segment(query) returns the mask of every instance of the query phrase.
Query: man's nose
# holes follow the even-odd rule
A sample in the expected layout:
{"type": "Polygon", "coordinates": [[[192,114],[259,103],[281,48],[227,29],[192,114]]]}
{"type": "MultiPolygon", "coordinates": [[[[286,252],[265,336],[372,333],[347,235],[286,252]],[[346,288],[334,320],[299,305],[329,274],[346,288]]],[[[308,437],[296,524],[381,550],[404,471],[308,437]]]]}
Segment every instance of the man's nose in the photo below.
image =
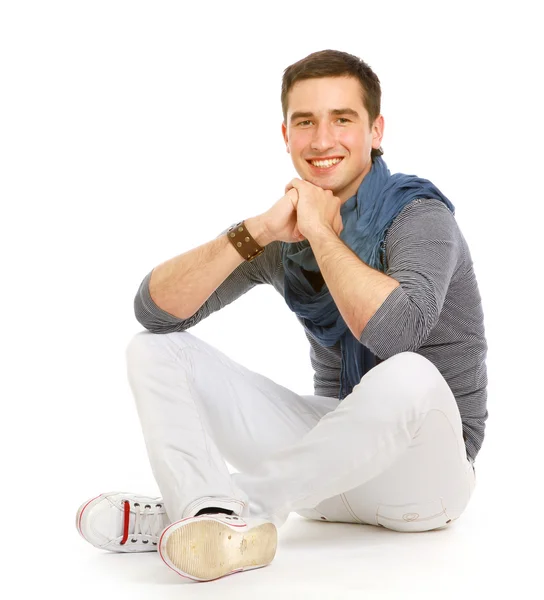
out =
{"type": "Polygon", "coordinates": [[[319,152],[323,152],[335,146],[335,141],[333,133],[330,124],[322,122],[315,130],[311,145],[312,149],[319,152]]]}

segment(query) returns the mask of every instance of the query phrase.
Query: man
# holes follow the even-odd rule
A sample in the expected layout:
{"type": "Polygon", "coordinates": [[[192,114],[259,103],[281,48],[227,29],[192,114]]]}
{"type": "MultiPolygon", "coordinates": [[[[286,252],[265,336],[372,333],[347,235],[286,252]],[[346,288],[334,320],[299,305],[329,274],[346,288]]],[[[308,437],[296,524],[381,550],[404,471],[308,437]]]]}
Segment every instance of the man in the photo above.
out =
{"type": "MultiPolygon", "coordinates": [[[[148,330],[135,335],[127,348],[128,374],[140,418],[150,461],[163,498],[151,498],[114,491],[84,503],[77,513],[77,529],[93,545],[115,551],[158,550],[165,563],[181,575],[201,582],[270,564],[276,552],[277,530],[292,511],[311,519],[369,524],[412,533],[446,527],[465,510],[475,485],[474,460],[482,445],[486,418],[486,349],[481,302],[469,249],[455,221],[452,204],[429,180],[389,172],[381,154],[384,120],[380,112],[381,84],[368,65],[353,55],[331,50],[314,53],[285,69],[282,88],[283,138],[299,177],[288,183],[285,194],[266,212],[227,229],[214,240],[157,266],[143,281],[134,300],[137,319],[148,330]],[[273,285],[296,314],[309,339],[316,395],[299,395],[242,366],[186,330],[262,282],[273,285]],[[241,472],[230,475],[225,460],[241,472]]],[[[234,323],[232,335],[243,336],[245,323],[234,323]]]]}

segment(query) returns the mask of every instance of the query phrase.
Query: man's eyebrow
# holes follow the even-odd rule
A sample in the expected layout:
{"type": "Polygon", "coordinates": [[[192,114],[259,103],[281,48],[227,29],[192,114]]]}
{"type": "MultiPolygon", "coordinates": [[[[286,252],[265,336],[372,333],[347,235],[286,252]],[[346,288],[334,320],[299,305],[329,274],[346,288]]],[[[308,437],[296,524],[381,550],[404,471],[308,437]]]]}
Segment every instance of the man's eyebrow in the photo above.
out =
{"type": "Polygon", "coordinates": [[[297,120],[295,119],[312,117],[314,116],[312,112],[307,112],[297,111],[292,114],[290,119],[292,123],[294,121],[297,120]]]}
{"type": "Polygon", "coordinates": [[[333,115],[350,115],[355,117],[359,117],[358,113],[354,110],[350,108],[343,108],[339,109],[335,109],[329,112],[333,115]]]}
{"type": "MultiPolygon", "coordinates": [[[[338,109],[329,110],[329,114],[337,116],[340,115],[350,115],[357,118],[359,117],[358,113],[354,110],[350,108],[342,108],[338,109]]],[[[303,118],[307,118],[314,117],[314,114],[311,112],[295,111],[291,116],[290,121],[292,122],[298,119],[303,118]]]]}

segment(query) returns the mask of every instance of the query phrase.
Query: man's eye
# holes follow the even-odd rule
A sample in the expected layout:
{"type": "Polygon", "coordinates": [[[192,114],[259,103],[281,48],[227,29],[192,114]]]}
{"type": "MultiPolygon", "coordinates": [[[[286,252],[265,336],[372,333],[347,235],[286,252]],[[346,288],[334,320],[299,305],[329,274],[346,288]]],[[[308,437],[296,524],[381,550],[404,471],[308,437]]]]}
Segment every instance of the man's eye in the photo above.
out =
{"type": "Polygon", "coordinates": [[[340,124],[344,124],[350,122],[350,120],[346,118],[339,118],[336,120],[342,123],[340,124]]]}
{"type": "Polygon", "coordinates": [[[299,121],[298,126],[305,126],[311,123],[311,121],[309,120],[305,120],[305,121],[300,122],[299,121]]]}

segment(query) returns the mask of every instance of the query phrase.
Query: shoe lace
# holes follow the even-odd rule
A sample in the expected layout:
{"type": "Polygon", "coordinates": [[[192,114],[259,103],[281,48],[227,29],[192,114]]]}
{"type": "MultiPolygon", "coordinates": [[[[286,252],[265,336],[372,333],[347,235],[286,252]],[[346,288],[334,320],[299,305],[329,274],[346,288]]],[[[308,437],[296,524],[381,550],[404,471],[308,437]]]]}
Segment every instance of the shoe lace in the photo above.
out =
{"type": "MultiPolygon", "coordinates": [[[[145,504],[142,509],[139,502],[133,502],[133,508],[135,516],[134,523],[134,529],[131,533],[129,530],[131,508],[129,500],[124,500],[124,522],[123,537],[120,543],[122,546],[126,543],[130,534],[132,544],[138,541],[137,536],[153,538],[157,539],[164,526],[164,515],[153,509],[150,504],[145,504]]],[[[149,543],[150,539],[144,539],[141,541],[145,544],[149,543]]],[[[162,508],[162,504],[155,504],[155,508],[162,508]]],[[[157,541],[151,540],[153,545],[157,545],[157,541]]]]}

